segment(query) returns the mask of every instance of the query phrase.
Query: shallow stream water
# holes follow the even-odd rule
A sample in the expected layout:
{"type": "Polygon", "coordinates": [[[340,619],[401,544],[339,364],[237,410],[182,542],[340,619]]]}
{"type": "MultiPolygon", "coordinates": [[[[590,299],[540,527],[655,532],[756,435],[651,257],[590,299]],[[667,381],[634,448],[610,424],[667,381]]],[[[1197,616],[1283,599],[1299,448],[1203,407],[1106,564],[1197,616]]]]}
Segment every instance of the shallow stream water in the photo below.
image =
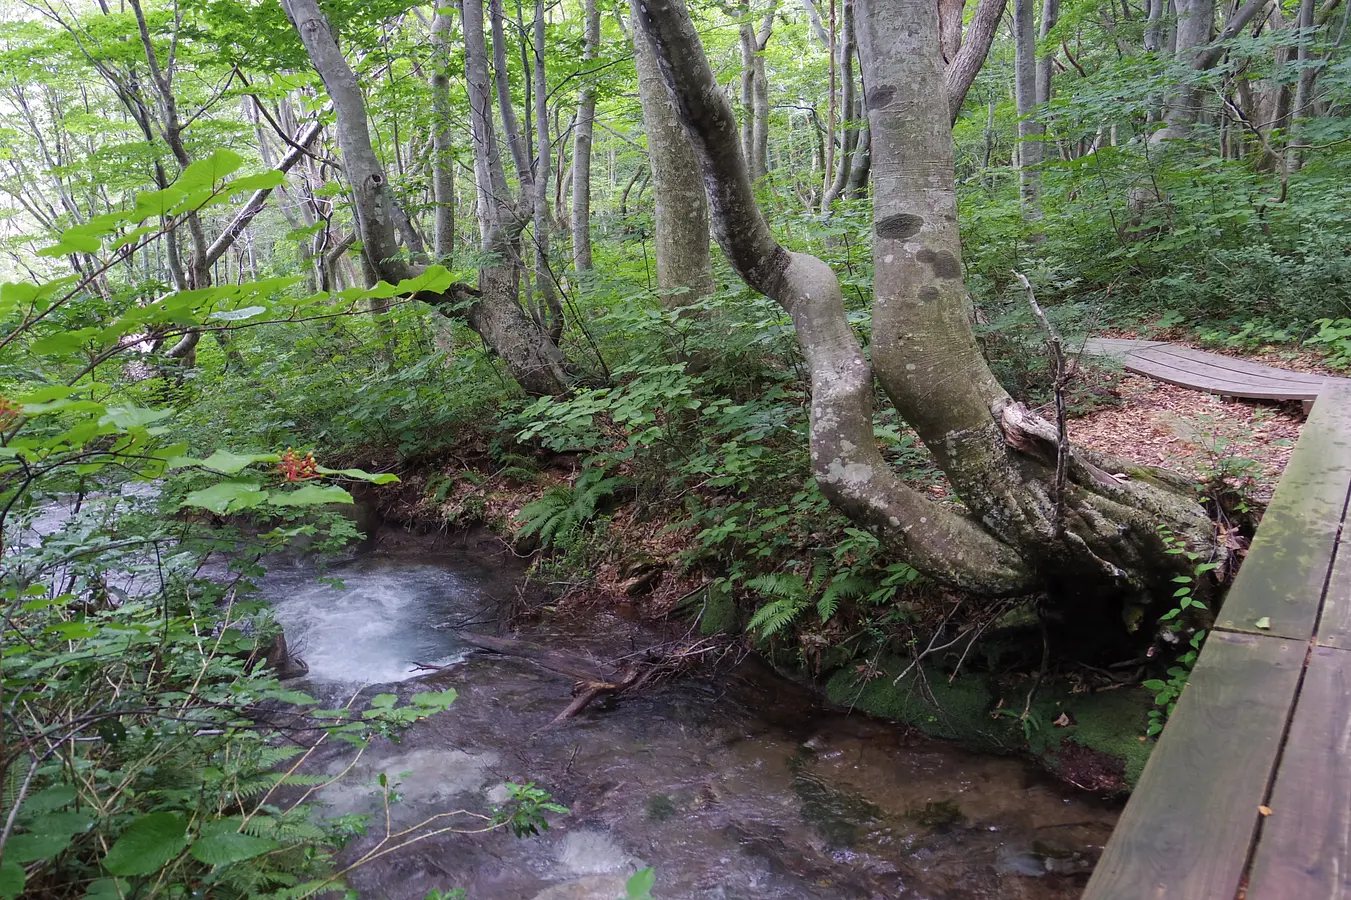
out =
{"type": "MultiPolygon", "coordinates": [[[[395,832],[454,809],[485,812],[504,798],[504,782],[535,782],[571,809],[539,837],[445,834],[415,843],[361,867],[349,879],[367,897],[420,900],[432,889],[465,888],[471,900],[617,900],[628,873],[653,866],[662,900],[881,898],[1052,900],[1077,897],[1118,815],[1119,806],[1074,791],[1020,760],[979,755],[855,713],[825,709],[813,694],[750,660],[711,679],[686,678],[661,684],[607,708],[597,704],[558,726],[549,724],[570,699],[570,680],[519,659],[469,650],[451,632],[466,624],[491,633],[499,604],[516,596],[520,565],[493,542],[470,545],[409,539],[387,531],[369,552],[320,572],[307,563],[274,566],[263,583],[294,649],[310,666],[302,685],[331,699],[347,697],[366,683],[401,695],[453,686],[461,695],[449,711],[418,724],[399,742],[378,741],[365,751],[346,780],[321,794],[333,813],[372,812],[371,834],[343,851],[348,860],[374,845],[386,827],[373,782],[383,772],[399,784],[404,800],[391,808],[389,828],[395,832]],[[430,675],[418,665],[444,667],[430,675]]],[[[648,645],[656,639],[633,622],[601,616],[581,623],[523,626],[522,638],[607,659],[648,645]]],[[[352,763],[353,749],[335,746],[316,755],[315,766],[335,774],[352,763]]],[[[473,829],[471,819],[439,819],[473,829]]]]}

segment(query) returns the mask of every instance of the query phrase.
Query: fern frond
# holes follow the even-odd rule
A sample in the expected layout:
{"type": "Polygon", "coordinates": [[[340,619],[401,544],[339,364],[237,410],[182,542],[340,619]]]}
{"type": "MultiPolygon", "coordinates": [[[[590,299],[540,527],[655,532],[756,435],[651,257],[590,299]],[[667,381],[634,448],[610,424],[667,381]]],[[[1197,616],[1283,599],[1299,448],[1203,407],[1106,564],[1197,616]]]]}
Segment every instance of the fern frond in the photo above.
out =
{"type": "Polygon", "coordinates": [[[800,575],[785,573],[770,573],[765,575],[757,576],[746,581],[746,587],[772,597],[789,598],[805,601],[807,596],[806,582],[800,575]]]}
{"type": "Polygon", "coordinates": [[[761,637],[766,639],[772,637],[792,623],[807,604],[804,597],[785,597],[773,601],[758,609],[748,624],[748,630],[758,631],[761,637]]]}

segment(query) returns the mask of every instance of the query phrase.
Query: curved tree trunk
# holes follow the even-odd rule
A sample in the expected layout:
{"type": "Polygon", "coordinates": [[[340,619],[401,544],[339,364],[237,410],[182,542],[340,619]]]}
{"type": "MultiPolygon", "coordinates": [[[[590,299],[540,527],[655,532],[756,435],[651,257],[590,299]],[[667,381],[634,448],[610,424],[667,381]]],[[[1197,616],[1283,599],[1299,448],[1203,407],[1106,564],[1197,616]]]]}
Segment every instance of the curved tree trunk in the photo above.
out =
{"type": "Polygon", "coordinates": [[[875,192],[875,286],[872,358],[883,388],[932,453],[965,503],[965,510],[931,503],[901,482],[879,455],[872,431],[872,371],[845,318],[838,279],[820,259],[787,251],[775,241],[755,203],[730,108],[717,86],[682,0],[645,0],[636,18],[659,57],[661,71],[705,173],[719,243],[746,282],[781,303],[793,318],[812,379],[811,458],[821,490],[847,514],[871,528],[916,567],[941,581],[991,596],[1051,587],[1072,590],[1103,605],[1108,592],[1149,599],[1189,564],[1168,553],[1159,525],[1203,554],[1213,546],[1212,523],[1189,495],[1135,480],[1120,481],[1103,471],[1094,456],[1077,449],[1068,454],[1064,493],[1056,491],[1056,429],[1010,399],[985,364],[965,316],[950,125],[935,5],[925,0],[859,0],[858,34],[871,130],[875,192]]]}

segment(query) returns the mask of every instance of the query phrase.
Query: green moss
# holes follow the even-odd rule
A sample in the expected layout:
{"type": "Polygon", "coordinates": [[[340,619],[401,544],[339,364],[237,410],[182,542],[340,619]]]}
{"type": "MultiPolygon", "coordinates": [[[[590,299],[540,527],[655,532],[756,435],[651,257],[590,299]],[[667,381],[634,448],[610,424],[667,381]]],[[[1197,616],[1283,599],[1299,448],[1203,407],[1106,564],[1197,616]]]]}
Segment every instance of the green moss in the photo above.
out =
{"type": "Polygon", "coordinates": [[[1124,760],[1125,766],[1124,776],[1130,787],[1134,787],[1155,744],[1151,741],[1141,741],[1148,723],[1147,712],[1154,707],[1152,694],[1141,688],[1134,687],[1097,693],[1076,695],[1067,706],[1076,725],[1069,729],[1067,738],[1093,750],[1124,760]]]}
{"type": "Polygon", "coordinates": [[[710,635],[722,633],[735,634],[740,630],[738,610],[729,590],[711,587],[707,592],[700,620],[700,630],[703,635],[710,635]]]}
{"type": "Polygon", "coordinates": [[[879,675],[864,683],[855,669],[846,668],[836,672],[827,682],[826,691],[831,701],[881,717],[902,721],[932,736],[957,740],[977,749],[999,751],[1017,750],[1022,741],[1008,721],[992,716],[996,696],[987,678],[976,674],[961,673],[951,682],[945,674],[933,669],[927,670],[924,679],[918,679],[913,672],[897,683],[895,678],[905,670],[907,662],[891,656],[881,662],[879,675]]]}
{"type": "Polygon", "coordinates": [[[882,661],[880,675],[864,683],[854,666],[836,670],[825,686],[832,702],[907,724],[933,736],[957,740],[977,750],[1001,752],[1029,752],[1037,756],[1047,755],[1054,765],[1054,750],[1066,740],[1122,761],[1126,783],[1134,787],[1155,744],[1142,740],[1153,698],[1148,692],[1135,687],[1095,693],[1071,693],[1067,686],[1049,685],[1038,691],[1026,729],[1016,714],[998,715],[995,710],[1022,711],[1030,683],[1023,681],[1001,690],[992,680],[976,673],[962,673],[950,682],[946,674],[930,668],[922,684],[911,673],[898,684],[893,682],[909,663],[893,656],[882,661]],[[1063,712],[1074,724],[1065,728],[1054,725],[1063,712]]]}

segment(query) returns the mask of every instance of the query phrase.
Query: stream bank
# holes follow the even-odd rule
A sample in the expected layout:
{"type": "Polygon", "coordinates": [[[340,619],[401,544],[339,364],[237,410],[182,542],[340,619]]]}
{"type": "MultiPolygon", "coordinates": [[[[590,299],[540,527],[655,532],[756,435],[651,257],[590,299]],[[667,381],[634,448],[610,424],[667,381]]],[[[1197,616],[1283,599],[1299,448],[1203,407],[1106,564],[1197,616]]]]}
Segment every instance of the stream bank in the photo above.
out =
{"type": "MultiPolygon", "coordinates": [[[[454,637],[456,629],[497,630],[499,613],[518,604],[523,564],[500,541],[482,532],[453,539],[419,536],[385,527],[362,553],[321,570],[303,559],[274,564],[261,584],[310,673],[296,683],[323,698],[345,700],[358,690],[411,694],[454,687],[460,697],[450,711],[417,724],[400,742],[378,740],[356,762],[350,777],[322,794],[332,813],[373,813],[372,834],[346,848],[344,859],[365,852],[383,831],[379,800],[370,787],[382,772],[398,783],[403,800],[390,809],[393,831],[455,809],[484,812],[503,799],[503,783],[536,783],[571,810],[539,838],[516,839],[505,833],[436,835],[353,872],[351,885],[372,896],[421,900],[432,889],[464,888],[472,900],[616,899],[625,876],[641,866],[655,867],[660,898],[923,898],[933,900],[1060,900],[1077,896],[1118,815],[1118,805],[1072,789],[1023,759],[974,752],[908,728],[822,705],[816,695],[749,657],[737,666],[655,685],[610,707],[596,703],[572,721],[549,724],[569,700],[570,680],[515,658],[471,652],[454,637]],[[421,675],[418,665],[443,667],[421,675]]],[[[546,608],[517,620],[517,634],[531,641],[605,659],[651,645],[667,636],[653,624],[602,610],[587,616],[559,615],[546,608]]],[[[327,746],[311,761],[318,771],[335,774],[353,762],[352,747],[327,746]]]]}

